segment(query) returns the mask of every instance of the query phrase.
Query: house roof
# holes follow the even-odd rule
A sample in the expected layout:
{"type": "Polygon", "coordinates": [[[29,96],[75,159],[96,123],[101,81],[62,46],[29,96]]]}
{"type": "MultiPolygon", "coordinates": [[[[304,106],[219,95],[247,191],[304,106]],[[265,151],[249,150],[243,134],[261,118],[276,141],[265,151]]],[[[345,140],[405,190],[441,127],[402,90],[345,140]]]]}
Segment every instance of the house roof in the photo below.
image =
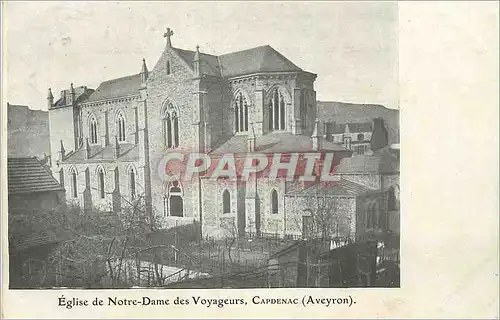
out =
{"type": "Polygon", "coordinates": [[[373,153],[373,155],[359,155],[342,159],[336,169],[335,173],[386,173],[386,174],[399,172],[399,160],[395,151],[391,151],[389,147],[385,147],[373,153]]]}
{"type": "Polygon", "coordinates": [[[345,179],[339,179],[341,180],[320,183],[316,183],[306,188],[294,190],[286,194],[288,195],[295,196],[313,196],[317,195],[322,196],[335,196],[354,197],[360,195],[369,193],[375,191],[359,184],[349,181],[345,179]]]}
{"type": "Polygon", "coordinates": [[[318,118],[324,122],[347,123],[351,124],[358,123],[372,123],[374,118],[383,118],[385,127],[387,128],[389,135],[389,143],[399,143],[399,110],[386,108],[385,106],[373,104],[362,104],[348,103],[333,101],[317,101],[318,118]]]}
{"type": "MultiPolygon", "coordinates": [[[[303,135],[297,135],[287,132],[276,132],[257,137],[256,140],[255,152],[308,152],[313,151],[313,143],[311,137],[303,135]]],[[[244,153],[248,152],[246,135],[237,135],[232,137],[217,148],[211,152],[211,154],[238,153],[244,153]]],[[[327,141],[322,138],[322,147],[319,151],[349,151],[341,145],[327,141]]]]}
{"type": "Polygon", "coordinates": [[[328,129],[329,133],[334,134],[341,134],[346,132],[346,126],[350,127],[349,128],[349,132],[351,133],[372,132],[373,128],[371,122],[357,123],[353,122],[349,123],[338,124],[334,122],[327,122],[328,129]]]}
{"type": "Polygon", "coordinates": [[[263,72],[291,72],[304,71],[297,66],[269,45],[266,45],[241,51],[226,54],[219,56],[220,63],[222,70],[222,76],[228,78],[248,74],[263,72]]]}
{"type": "MultiPolygon", "coordinates": [[[[114,155],[114,146],[109,146],[103,147],[100,145],[93,145],[89,147],[91,151],[91,156],[89,159],[85,159],[85,149],[81,148],[70,154],[64,159],[63,163],[77,163],[97,161],[113,161],[116,159],[114,155]]],[[[120,145],[120,161],[137,161],[139,158],[139,153],[138,146],[134,144],[124,143],[120,145]]]]}
{"type": "Polygon", "coordinates": [[[47,169],[43,166],[39,160],[34,157],[32,158],[8,158],[7,168],[8,170],[8,194],[17,194],[38,192],[57,191],[63,191],[64,189],[53,177],[47,169]]]}
{"type": "Polygon", "coordinates": [[[138,94],[141,87],[141,77],[139,73],[134,75],[128,76],[110,80],[101,83],[97,89],[90,96],[86,101],[96,101],[138,94]]]}

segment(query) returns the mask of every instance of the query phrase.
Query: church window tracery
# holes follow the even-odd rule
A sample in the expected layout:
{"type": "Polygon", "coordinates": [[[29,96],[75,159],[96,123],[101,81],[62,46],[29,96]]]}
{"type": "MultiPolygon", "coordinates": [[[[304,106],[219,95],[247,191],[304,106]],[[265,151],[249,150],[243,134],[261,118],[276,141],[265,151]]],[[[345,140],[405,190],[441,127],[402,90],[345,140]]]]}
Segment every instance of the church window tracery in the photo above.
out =
{"type": "Polygon", "coordinates": [[[175,148],[179,146],[179,118],[176,109],[172,103],[168,102],[165,108],[164,108],[162,117],[163,119],[163,128],[164,144],[166,148],[175,148]]]}
{"type": "Polygon", "coordinates": [[[272,92],[270,100],[268,103],[269,113],[269,130],[285,130],[285,101],[282,93],[276,88],[272,92]]]}

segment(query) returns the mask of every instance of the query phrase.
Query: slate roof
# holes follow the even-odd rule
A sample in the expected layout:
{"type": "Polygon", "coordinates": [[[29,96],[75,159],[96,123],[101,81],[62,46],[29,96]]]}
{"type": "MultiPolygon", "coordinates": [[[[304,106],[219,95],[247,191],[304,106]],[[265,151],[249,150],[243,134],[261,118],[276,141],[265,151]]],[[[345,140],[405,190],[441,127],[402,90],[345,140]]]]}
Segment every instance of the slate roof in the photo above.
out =
{"type": "MultiPolygon", "coordinates": [[[[74,88],[76,103],[78,103],[86,101],[89,97],[91,95],[94,93],[94,89],[89,89],[84,86],[82,86],[74,88]]],[[[54,104],[55,107],[66,106],[67,104],[66,97],[64,93],[54,104]]],[[[65,93],[69,90],[64,90],[65,93]]]]}
{"type": "Polygon", "coordinates": [[[376,151],[373,155],[360,155],[347,158],[343,158],[337,167],[335,172],[339,174],[342,173],[379,173],[386,174],[399,172],[399,161],[396,152],[391,151],[389,147],[386,147],[376,151]]]}
{"type": "MultiPolygon", "coordinates": [[[[81,148],[70,154],[64,159],[63,163],[75,163],[90,162],[94,161],[99,162],[104,160],[113,161],[115,160],[114,153],[114,146],[109,146],[103,147],[100,145],[90,145],[91,155],[90,159],[85,160],[85,149],[81,148]]],[[[120,145],[120,161],[139,161],[139,149],[137,145],[133,144],[124,143],[120,145]]]]}
{"type": "Polygon", "coordinates": [[[381,105],[371,104],[362,104],[348,103],[333,101],[317,101],[318,118],[324,122],[349,123],[372,123],[374,118],[383,118],[385,127],[387,128],[389,135],[389,144],[399,142],[399,110],[387,108],[381,105]]]}
{"type": "Polygon", "coordinates": [[[348,123],[338,124],[334,122],[333,123],[329,122],[330,123],[327,123],[328,128],[328,132],[332,134],[341,134],[345,132],[346,132],[346,125],[348,125],[350,134],[351,133],[370,132],[372,132],[373,128],[373,127],[371,122],[357,123],[348,123]]]}
{"type": "MultiPolygon", "coordinates": [[[[255,151],[258,152],[305,152],[314,151],[312,147],[312,138],[304,135],[297,135],[287,132],[276,132],[257,137],[255,151]]],[[[244,153],[248,152],[246,135],[237,135],[232,137],[210,153],[215,155],[227,153],[244,153]]],[[[326,141],[323,138],[321,151],[350,151],[341,145],[326,141]]]]}
{"type": "Polygon", "coordinates": [[[63,191],[64,189],[52,176],[48,170],[42,165],[40,161],[34,157],[32,158],[8,158],[7,168],[8,170],[8,194],[17,194],[38,192],[57,191],[63,191]]]}
{"type": "Polygon", "coordinates": [[[333,181],[325,183],[314,184],[306,188],[302,189],[298,189],[287,193],[287,195],[294,196],[312,196],[316,195],[321,196],[342,196],[353,197],[364,194],[370,193],[375,191],[359,184],[349,181],[345,179],[341,179],[337,181],[333,181]]]}
{"type": "Polygon", "coordinates": [[[228,78],[248,74],[263,72],[289,72],[304,71],[297,66],[269,45],[268,45],[258,47],[231,53],[219,56],[219,59],[222,70],[222,76],[228,78]]]}
{"type": "MultiPolygon", "coordinates": [[[[216,56],[203,53],[200,53],[200,69],[203,74],[207,74],[213,76],[221,76],[219,63],[218,62],[218,57],[216,56]]],[[[193,64],[195,53],[195,51],[185,50],[177,48],[173,48],[189,66],[193,69],[193,64]]]]}
{"type": "Polygon", "coordinates": [[[136,74],[130,76],[109,80],[102,83],[99,86],[90,96],[87,100],[88,102],[114,98],[127,96],[139,94],[139,90],[141,87],[141,78],[140,74],[136,74]]]}
{"type": "MultiPolygon", "coordinates": [[[[297,66],[269,45],[265,45],[245,50],[235,52],[218,56],[200,53],[200,61],[202,73],[214,76],[220,76],[225,78],[229,78],[249,74],[264,72],[295,72],[303,70],[297,66]]],[[[185,50],[177,48],[173,48],[192,68],[195,51],[185,50]]]]}

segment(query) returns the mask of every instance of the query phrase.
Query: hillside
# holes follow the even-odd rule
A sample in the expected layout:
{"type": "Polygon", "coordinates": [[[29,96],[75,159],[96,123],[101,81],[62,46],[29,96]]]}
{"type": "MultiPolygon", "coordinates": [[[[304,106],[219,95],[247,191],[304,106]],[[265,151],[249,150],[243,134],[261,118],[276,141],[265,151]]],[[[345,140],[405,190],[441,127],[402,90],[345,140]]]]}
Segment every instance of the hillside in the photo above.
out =
{"type": "Polygon", "coordinates": [[[399,110],[389,109],[381,105],[367,104],[357,104],[340,102],[324,101],[317,101],[318,114],[318,118],[325,122],[348,123],[355,123],[368,122],[373,120],[373,118],[382,117],[389,133],[389,143],[399,143],[399,110]]]}
{"type": "Polygon", "coordinates": [[[7,104],[8,132],[8,157],[28,157],[35,156],[43,160],[44,155],[50,156],[49,118],[48,111],[32,110],[27,106],[7,104]]]}

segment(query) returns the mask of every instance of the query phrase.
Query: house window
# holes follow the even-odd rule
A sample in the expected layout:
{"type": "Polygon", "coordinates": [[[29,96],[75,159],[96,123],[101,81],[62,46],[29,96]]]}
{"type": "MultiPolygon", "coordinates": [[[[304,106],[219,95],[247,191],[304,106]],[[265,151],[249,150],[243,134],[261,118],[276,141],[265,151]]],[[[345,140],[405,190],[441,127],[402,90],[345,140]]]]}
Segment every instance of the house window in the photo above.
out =
{"type": "Polygon", "coordinates": [[[378,205],[375,201],[368,206],[367,214],[366,227],[368,229],[376,229],[379,222],[378,211],[378,205]]]}
{"type": "Polygon", "coordinates": [[[105,184],[104,186],[105,181],[104,174],[104,170],[101,168],[99,168],[98,171],[98,187],[100,198],[103,199],[105,198],[105,184]]]}
{"type": "Polygon", "coordinates": [[[364,139],[364,134],[360,133],[359,133],[357,137],[358,142],[359,141],[363,141],[364,139]]]}
{"type": "Polygon", "coordinates": [[[351,149],[352,147],[351,142],[351,140],[352,142],[351,137],[347,136],[344,136],[343,140],[345,148],[349,150],[353,150],[351,149]]]}
{"type": "Polygon", "coordinates": [[[135,199],[136,191],[136,177],[135,172],[133,168],[131,168],[129,174],[129,185],[130,195],[130,199],[133,200],[135,199]]]}
{"type": "Polygon", "coordinates": [[[168,211],[170,216],[183,217],[183,203],[182,190],[178,181],[174,181],[171,186],[169,190],[168,199],[168,211]]]}
{"type": "Polygon", "coordinates": [[[97,123],[96,119],[94,115],[92,115],[89,120],[89,132],[90,140],[92,144],[97,144],[98,139],[97,130],[97,123]]]}
{"type": "Polygon", "coordinates": [[[223,193],[223,212],[224,214],[229,213],[231,213],[231,205],[230,200],[231,202],[230,194],[228,190],[225,190],[223,193]]]}
{"type": "Polygon", "coordinates": [[[271,213],[274,214],[278,214],[278,196],[277,191],[273,189],[271,192],[271,213]]]}
{"type": "Polygon", "coordinates": [[[269,111],[269,130],[285,130],[285,103],[283,95],[279,92],[277,88],[272,91],[270,100],[268,105],[269,111]]]}
{"type": "Polygon", "coordinates": [[[72,187],[71,192],[72,190],[72,196],[73,198],[77,198],[78,194],[77,185],[77,174],[75,169],[72,169],[71,174],[71,183],[72,187]]]}
{"type": "Polygon", "coordinates": [[[355,150],[356,154],[361,155],[363,155],[366,151],[366,145],[359,145],[355,147],[355,150]]]}
{"type": "Polygon", "coordinates": [[[116,125],[118,134],[118,139],[120,142],[124,142],[126,138],[125,125],[125,119],[122,112],[119,112],[117,115],[116,125]]]}
{"type": "Polygon", "coordinates": [[[398,200],[399,202],[398,197],[399,197],[398,192],[399,188],[394,186],[393,186],[389,188],[388,193],[388,211],[393,211],[398,210],[399,205],[398,200]]]}
{"type": "Polygon", "coordinates": [[[248,131],[248,103],[247,101],[241,92],[239,92],[236,97],[235,100],[234,110],[235,116],[234,114],[235,120],[235,132],[244,132],[248,131]]]}
{"type": "Polygon", "coordinates": [[[175,108],[172,103],[169,102],[165,108],[162,115],[163,121],[163,129],[164,143],[166,148],[173,148],[179,146],[179,123],[178,115],[175,108]]]}

